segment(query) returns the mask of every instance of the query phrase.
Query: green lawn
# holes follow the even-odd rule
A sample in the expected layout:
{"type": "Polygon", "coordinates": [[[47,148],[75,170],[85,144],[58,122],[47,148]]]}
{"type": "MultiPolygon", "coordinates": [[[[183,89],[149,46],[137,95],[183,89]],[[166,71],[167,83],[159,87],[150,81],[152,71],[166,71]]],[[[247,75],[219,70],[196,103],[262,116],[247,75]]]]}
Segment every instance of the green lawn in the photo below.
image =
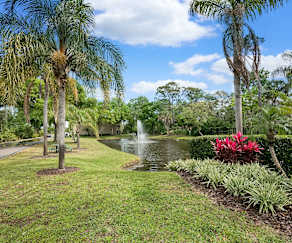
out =
{"type": "Polygon", "coordinates": [[[57,158],[43,159],[31,158],[41,154],[41,147],[31,148],[15,156],[0,161],[1,176],[0,181],[0,242],[145,242],[288,242],[267,226],[257,226],[244,217],[243,213],[236,213],[215,205],[203,195],[194,191],[175,173],[165,172],[158,173],[125,171],[121,169],[123,165],[135,160],[135,156],[113,150],[91,138],[82,138],[81,143],[82,147],[88,149],[67,154],[67,166],[77,166],[82,169],[77,172],[63,175],[39,177],[35,175],[38,170],[57,166],[57,158]]]}

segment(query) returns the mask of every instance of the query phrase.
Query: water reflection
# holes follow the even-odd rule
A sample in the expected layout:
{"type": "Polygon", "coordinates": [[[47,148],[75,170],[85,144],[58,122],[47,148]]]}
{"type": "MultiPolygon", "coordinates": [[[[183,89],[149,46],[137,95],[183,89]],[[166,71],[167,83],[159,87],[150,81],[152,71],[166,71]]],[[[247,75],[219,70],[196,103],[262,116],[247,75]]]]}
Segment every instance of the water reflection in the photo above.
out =
{"type": "Polygon", "coordinates": [[[165,166],[167,162],[174,160],[181,159],[186,159],[190,157],[190,152],[189,143],[185,141],[165,140],[148,140],[143,143],[138,143],[134,140],[128,139],[122,139],[118,140],[103,140],[102,142],[112,148],[126,152],[134,154],[140,157],[141,163],[133,169],[137,170],[148,171],[154,171],[165,170],[165,166]]]}

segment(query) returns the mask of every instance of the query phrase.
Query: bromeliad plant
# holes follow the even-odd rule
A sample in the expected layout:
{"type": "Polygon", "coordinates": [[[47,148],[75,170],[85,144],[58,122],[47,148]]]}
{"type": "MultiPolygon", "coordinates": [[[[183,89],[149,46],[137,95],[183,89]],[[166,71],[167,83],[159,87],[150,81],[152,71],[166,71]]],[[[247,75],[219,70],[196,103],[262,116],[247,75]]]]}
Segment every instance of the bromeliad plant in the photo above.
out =
{"type": "Polygon", "coordinates": [[[230,163],[246,163],[257,162],[258,160],[258,155],[262,149],[257,143],[252,141],[248,141],[248,137],[244,137],[241,133],[242,132],[239,132],[231,138],[226,138],[221,140],[217,138],[215,143],[212,143],[214,147],[214,150],[216,154],[216,159],[217,159],[223,162],[230,163]]]}

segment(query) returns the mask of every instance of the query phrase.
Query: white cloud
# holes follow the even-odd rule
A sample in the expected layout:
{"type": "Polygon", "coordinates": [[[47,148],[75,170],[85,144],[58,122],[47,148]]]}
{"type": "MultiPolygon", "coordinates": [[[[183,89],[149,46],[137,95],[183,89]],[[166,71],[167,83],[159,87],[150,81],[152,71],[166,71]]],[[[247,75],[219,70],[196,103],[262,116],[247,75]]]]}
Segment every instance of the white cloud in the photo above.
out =
{"type": "Polygon", "coordinates": [[[181,74],[195,76],[203,73],[205,71],[204,70],[200,68],[196,69],[198,64],[211,62],[221,57],[216,53],[215,54],[205,55],[195,55],[183,62],[177,63],[172,62],[168,63],[174,68],[174,73],[177,74],[181,74]]]}
{"type": "Polygon", "coordinates": [[[175,82],[181,87],[191,87],[203,89],[207,89],[207,84],[203,82],[196,82],[185,80],[174,80],[168,79],[170,80],[159,80],[155,82],[143,81],[133,84],[131,91],[141,95],[144,94],[151,93],[155,92],[157,88],[166,84],[170,82],[175,82]]]}
{"type": "Polygon", "coordinates": [[[114,40],[118,40],[131,45],[144,44],[152,44],[164,46],[178,46],[186,42],[191,42],[205,37],[214,35],[214,31],[213,27],[202,26],[195,22],[190,20],[188,11],[189,7],[189,1],[173,0],[145,0],[141,1],[137,0],[87,0],[98,12],[95,17],[95,21],[96,25],[95,30],[97,34],[114,40]]]}
{"type": "Polygon", "coordinates": [[[211,73],[210,75],[209,73],[207,74],[206,75],[208,79],[209,80],[213,82],[213,83],[218,85],[228,83],[232,81],[224,76],[225,75],[211,73]]]}
{"type": "Polygon", "coordinates": [[[262,56],[261,63],[261,67],[262,67],[271,72],[278,68],[282,66],[284,66],[288,63],[282,58],[282,53],[279,54],[275,56],[271,55],[266,56],[262,56]]]}
{"type": "Polygon", "coordinates": [[[233,75],[229,68],[225,58],[222,58],[218,60],[212,64],[211,69],[212,71],[225,74],[229,75],[233,75]]]}

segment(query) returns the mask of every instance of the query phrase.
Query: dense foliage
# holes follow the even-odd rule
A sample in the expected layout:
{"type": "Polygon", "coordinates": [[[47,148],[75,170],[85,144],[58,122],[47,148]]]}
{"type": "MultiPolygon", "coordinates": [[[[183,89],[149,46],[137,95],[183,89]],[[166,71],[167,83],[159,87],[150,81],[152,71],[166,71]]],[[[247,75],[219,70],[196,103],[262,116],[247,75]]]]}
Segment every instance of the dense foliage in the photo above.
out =
{"type": "MultiPolygon", "coordinates": [[[[212,159],[216,157],[216,153],[213,149],[212,143],[216,143],[216,140],[219,136],[219,139],[226,139],[227,136],[224,135],[220,136],[211,135],[209,136],[203,136],[192,139],[191,144],[191,154],[192,158],[197,159],[208,159],[206,158],[212,159]]],[[[277,154],[278,158],[284,169],[288,174],[292,174],[292,136],[277,136],[275,144],[275,150],[277,154]]],[[[271,158],[271,156],[268,148],[269,144],[264,135],[256,135],[254,136],[249,136],[249,139],[257,142],[257,144],[263,149],[258,155],[258,160],[260,164],[266,165],[274,169],[274,164],[271,158]]]]}
{"type": "Polygon", "coordinates": [[[290,179],[284,177],[273,171],[258,164],[258,163],[242,165],[238,164],[227,164],[212,160],[206,159],[208,160],[192,160],[182,161],[182,160],[170,162],[167,167],[173,171],[181,171],[186,172],[193,176],[194,178],[202,180],[206,185],[215,188],[220,186],[224,187],[226,191],[234,196],[240,196],[248,205],[248,207],[257,207],[260,213],[266,213],[270,212],[274,214],[278,210],[284,210],[286,206],[291,205],[292,203],[291,193],[292,189],[292,183],[290,179]]]}

